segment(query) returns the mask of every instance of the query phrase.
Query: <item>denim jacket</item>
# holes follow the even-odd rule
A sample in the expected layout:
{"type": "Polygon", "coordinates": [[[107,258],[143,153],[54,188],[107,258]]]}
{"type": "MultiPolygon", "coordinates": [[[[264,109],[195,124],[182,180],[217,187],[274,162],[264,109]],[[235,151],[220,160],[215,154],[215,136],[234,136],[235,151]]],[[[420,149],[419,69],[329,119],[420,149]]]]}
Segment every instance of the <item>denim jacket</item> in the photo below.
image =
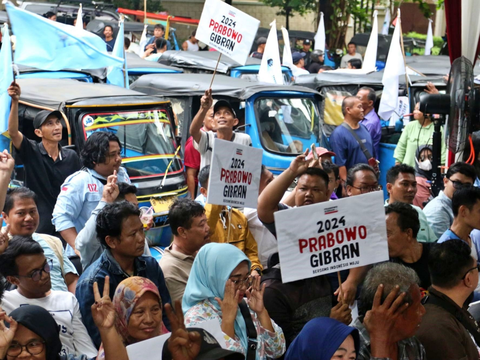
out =
{"type": "MultiPolygon", "coordinates": [[[[100,347],[101,341],[98,329],[94,323],[91,312],[91,307],[94,302],[93,286],[94,282],[98,282],[99,292],[103,293],[104,280],[107,275],[110,276],[110,298],[112,298],[119,283],[129,277],[123,270],[118,263],[113,257],[109,249],[105,249],[99,259],[98,259],[84,271],[79,280],[76,287],[76,296],[79,304],[83,322],[96,347],[100,347]]],[[[158,287],[162,302],[162,304],[171,303],[170,295],[166,286],[163,273],[157,261],[152,257],[147,257],[141,256],[135,259],[135,275],[144,277],[149,279],[158,287]]],[[[163,312],[163,321],[166,327],[170,330],[170,324],[165,312],[163,312]]]]}

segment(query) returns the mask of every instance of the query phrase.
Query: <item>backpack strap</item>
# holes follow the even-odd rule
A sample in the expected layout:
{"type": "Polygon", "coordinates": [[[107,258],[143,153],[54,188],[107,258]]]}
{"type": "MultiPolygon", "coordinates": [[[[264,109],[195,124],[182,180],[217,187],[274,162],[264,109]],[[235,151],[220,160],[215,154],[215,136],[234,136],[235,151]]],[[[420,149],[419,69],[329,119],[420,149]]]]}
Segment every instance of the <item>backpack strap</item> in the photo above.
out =
{"type": "Polygon", "coordinates": [[[342,125],[345,128],[350,132],[355,139],[356,140],[365,156],[366,156],[367,160],[373,157],[371,155],[370,153],[364,144],[356,133],[347,123],[343,122],[342,125]]]}
{"type": "Polygon", "coordinates": [[[246,325],[248,341],[248,344],[246,360],[256,360],[256,352],[258,345],[257,336],[257,332],[254,325],[248,306],[243,299],[239,306],[246,325]]]}

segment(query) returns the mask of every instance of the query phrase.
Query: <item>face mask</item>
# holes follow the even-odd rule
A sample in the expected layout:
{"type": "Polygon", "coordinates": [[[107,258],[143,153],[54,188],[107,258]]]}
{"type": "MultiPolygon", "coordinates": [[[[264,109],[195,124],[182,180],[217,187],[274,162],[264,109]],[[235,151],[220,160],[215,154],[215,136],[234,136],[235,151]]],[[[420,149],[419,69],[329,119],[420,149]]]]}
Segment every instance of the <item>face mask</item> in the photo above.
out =
{"type": "Polygon", "coordinates": [[[425,160],[421,162],[420,163],[417,159],[416,161],[418,165],[419,169],[426,171],[430,171],[432,168],[432,164],[430,160],[428,159],[425,160]]]}

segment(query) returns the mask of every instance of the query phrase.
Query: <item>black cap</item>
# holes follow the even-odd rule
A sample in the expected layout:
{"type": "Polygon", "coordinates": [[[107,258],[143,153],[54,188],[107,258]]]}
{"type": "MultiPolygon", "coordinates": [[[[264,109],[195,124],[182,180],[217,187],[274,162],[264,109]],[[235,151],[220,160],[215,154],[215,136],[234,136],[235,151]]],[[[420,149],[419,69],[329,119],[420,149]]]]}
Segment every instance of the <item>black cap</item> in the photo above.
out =
{"type": "Polygon", "coordinates": [[[38,112],[33,121],[34,130],[35,129],[39,129],[49,116],[53,115],[57,117],[60,121],[63,118],[61,112],[56,110],[55,111],[43,110],[39,112],[38,112]]]}
{"type": "MultiPolygon", "coordinates": [[[[245,356],[240,353],[224,349],[220,345],[213,335],[201,328],[187,328],[187,331],[191,332],[195,331],[199,333],[201,337],[201,347],[199,353],[195,359],[198,360],[216,360],[220,359],[231,360],[244,360],[245,356]]],[[[162,360],[172,360],[172,356],[168,348],[168,340],[164,345],[162,353],[162,360]]]]}
{"type": "Polygon", "coordinates": [[[230,109],[234,117],[236,118],[236,114],[235,110],[234,110],[229,102],[225,100],[219,100],[215,103],[214,108],[214,114],[222,107],[226,107],[230,109]]]}
{"type": "Polygon", "coordinates": [[[267,40],[267,38],[265,37],[261,37],[257,39],[257,45],[266,44],[267,40]]]}
{"type": "Polygon", "coordinates": [[[307,39],[303,41],[303,45],[311,45],[311,41],[308,39],[307,39]]]}

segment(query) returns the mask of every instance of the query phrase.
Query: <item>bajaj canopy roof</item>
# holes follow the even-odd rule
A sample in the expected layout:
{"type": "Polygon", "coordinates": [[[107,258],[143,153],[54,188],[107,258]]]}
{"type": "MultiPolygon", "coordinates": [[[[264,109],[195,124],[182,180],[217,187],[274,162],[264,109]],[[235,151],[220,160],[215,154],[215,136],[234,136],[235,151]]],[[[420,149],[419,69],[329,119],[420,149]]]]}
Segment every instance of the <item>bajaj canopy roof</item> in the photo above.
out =
{"type": "Polygon", "coordinates": [[[16,79],[21,88],[21,96],[20,101],[26,102],[55,109],[60,109],[64,104],[69,105],[77,103],[81,101],[87,101],[90,106],[96,104],[101,105],[116,103],[120,106],[127,103],[157,103],[163,100],[157,97],[147,96],[139,92],[112,85],[87,83],[69,79],[48,79],[31,78],[27,79],[16,79]]]}
{"type": "MultiPolygon", "coordinates": [[[[155,75],[146,75],[142,76],[130,86],[130,88],[144,93],[150,95],[179,96],[202,96],[209,87],[212,78],[212,74],[159,74],[155,75]]],[[[212,86],[213,96],[223,96],[237,98],[241,100],[247,99],[260,92],[277,91],[315,94],[320,95],[317,91],[305,87],[284,85],[274,85],[256,82],[238,78],[234,78],[223,75],[216,75],[212,86]]]]}

